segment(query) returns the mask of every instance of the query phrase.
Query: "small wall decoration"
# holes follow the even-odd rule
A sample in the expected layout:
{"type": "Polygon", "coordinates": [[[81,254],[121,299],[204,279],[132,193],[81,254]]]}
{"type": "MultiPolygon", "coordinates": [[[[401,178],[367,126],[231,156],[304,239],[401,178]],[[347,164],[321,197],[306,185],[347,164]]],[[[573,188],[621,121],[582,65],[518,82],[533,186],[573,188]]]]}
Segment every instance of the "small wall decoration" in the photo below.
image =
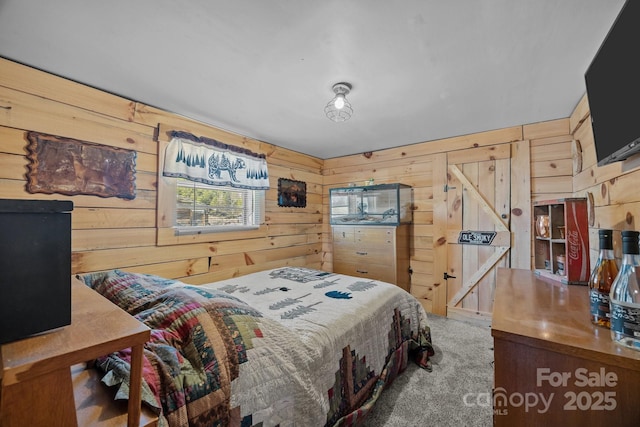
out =
{"type": "Polygon", "coordinates": [[[498,233],[494,231],[474,231],[466,230],[464,231],[460,231],[458,239],[459,244],[486,245],[490,245],[498,233]]]}
{"type": "Polygon", "coordinates": [[[306,207],[306,183],[301,181],[292,180],[284,178],[278,178],[278,206],[283,207],[306,207]]]}
{"type": "Polygon", "coordinates": [[[44,193],[48,194],[57,193],[68,195],[88,194],[103,197],[117,197],[127,199],[135,199],[135,167],[136,155],[135,151],[101,145],[73,139],[43,134],[35,132],[28,132],[27,137],[29,143],[27,147],[29,160],[27,178],[27,191],[31,193],[44,193]]]}

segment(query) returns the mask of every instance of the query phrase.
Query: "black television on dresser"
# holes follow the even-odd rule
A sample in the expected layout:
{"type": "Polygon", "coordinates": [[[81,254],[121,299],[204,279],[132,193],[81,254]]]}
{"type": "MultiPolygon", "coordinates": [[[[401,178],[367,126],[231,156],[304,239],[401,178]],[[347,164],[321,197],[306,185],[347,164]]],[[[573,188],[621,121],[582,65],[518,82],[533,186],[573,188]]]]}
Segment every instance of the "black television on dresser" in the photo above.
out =
{"type": "Polygon", "coordinates": [[[64,200],[22,200],[0,199],[0,344],[7,343],[65,326],[71,324],[71,213],[74,203],[64,200]]]}
{"type": "Polygon", "coordinates": [[[595,145],[597,164],[601,166],[624,160],[640,151],[640,0],[627,0],[621,10],[585,73],[585,81],[595,145]]]}

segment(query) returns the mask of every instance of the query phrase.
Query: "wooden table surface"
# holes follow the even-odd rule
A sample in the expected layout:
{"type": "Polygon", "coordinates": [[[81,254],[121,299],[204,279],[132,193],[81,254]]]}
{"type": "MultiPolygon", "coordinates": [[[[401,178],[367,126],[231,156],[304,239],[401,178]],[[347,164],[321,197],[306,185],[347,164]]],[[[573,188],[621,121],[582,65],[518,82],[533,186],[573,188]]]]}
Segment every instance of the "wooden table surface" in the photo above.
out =
{"type": "Polygon", "coordinates": [[[98,357],[126,348],[132,348],[132,382],[128,407],[129,413],[128,425],[137,425],[140,414],[140,386],[143,344],[151,337],[149,328],[73,277],[72,282],[72,319],[70,325],[0,346],[0,375],[2,390],[0,401],[0,425],[6,426],[35,425],[50,425],[51,419],[57,419],[60,425],[74,425],[76,418],[75,400],[71,375],[71,366],[89,361],[98,357]]]}
{"type": "Polygon", "coordinates": [[[570,285],[538,277],[531,270],[503,269],[498,270],[492,325],[492,335],[494,339],[494,381],[493,404],[495,426],[519,426],[592,425],[639,426],[640,421],[640,352],[617,345],[612,341],[609,329],[591,324],[588,286],[570,285]]]}
{"type": "Polygon", "coordinates": [[[640,371],[640,352],[617,345],[611,339],[610,330],[591,324],[590,319],[588,287],[579,285],[568,285],[536,277],[530,270],[501,269],[495,295],[492,329],[492,335],[509,340],[609,364],[613,364],[640,371]]]}
{"type": "Polygon", "coordinates": [[[74,278],[72,282],[72,321],[70,325],[51,331],[3,345],[1,355],[3,385],[8,385],[25,380],[55,369],[67,367],[90,360],[133,345],[142,345],[149,339],[150,333],[149,328],[91,289],[74,278]]]}

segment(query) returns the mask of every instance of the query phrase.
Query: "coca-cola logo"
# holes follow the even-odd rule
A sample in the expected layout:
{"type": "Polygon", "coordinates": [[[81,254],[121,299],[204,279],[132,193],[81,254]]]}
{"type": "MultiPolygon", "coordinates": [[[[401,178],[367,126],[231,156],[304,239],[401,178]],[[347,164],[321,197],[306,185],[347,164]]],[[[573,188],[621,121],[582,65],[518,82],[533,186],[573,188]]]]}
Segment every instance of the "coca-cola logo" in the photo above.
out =
{"type": "Polygon", "coordinates": [[[579,235],[578,231],[570,231],[567,233],[568,247],[568,255],[570,259],[576,260],[580,260],[580,242],[579,235]]]}

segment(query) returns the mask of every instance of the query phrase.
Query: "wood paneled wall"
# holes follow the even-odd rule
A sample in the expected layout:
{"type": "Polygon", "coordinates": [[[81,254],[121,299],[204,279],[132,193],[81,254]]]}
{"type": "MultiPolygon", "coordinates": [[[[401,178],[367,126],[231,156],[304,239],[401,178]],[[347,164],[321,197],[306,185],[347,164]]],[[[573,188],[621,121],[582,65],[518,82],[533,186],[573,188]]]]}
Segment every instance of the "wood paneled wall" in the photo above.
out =
{"type": "MultiPolygon", "coordinates": [[[[434,250],[441,242],[434,241],[434,235],[443,235],[444,230],[434,231],[434,209],[440,209],[445,202],[433,198],[442,198],[442,190],[433,187],[435,173],[446,174],[446,158],[442,154],[454,155],[462,150],[475,149],[520,141],[517,146],[529,148],[530,176],[522,176],[519,182],[530,185],[531,201],[572,196],[572,166],[571,145],[572,137],[569,130],[569,118],[525,125],[426,142],[368,153],[325,160],[323,169],[325,188],[324,218],[328,218],[328,189],[362,182],[373,177],[375,184],[397,182],[410,185],[414,188],[414,209],[411,244],[411,264],[412,274],[411,293],[419,299],[428,312],[433,310],[435,299],[440,299],[439,306],[443,304],[442,298],[447,298],[442,279],[436,272],[446,271],[446,266],[434,266],[434,250]]],[[[330,226],[327,219],[324,223],[324,264],[330,271],[331,255],[331,245],[330,226]]],[[[523,232],[531,236],[531,223],[523,232]]],[[[516,169],[513,174],[523,172],[516,169]]]]}
{"type": "Polygon", "coordinates": [[[570,131],[568,118],[523,126],[523,138],[530,141],[531,161],[531,196],[532,202],[568,197],[572,197],[572,142],[573,138],[570,131]]]}
{"type": "MultiPolygon", "coordinates": [[[[640,220],[636,223],[636,217],[640,218],[640,193],[637,188],[640,183],[640,156],[634,156],[627,160],[598,167],[587,98],[585,94],[570,117],[570,128],[575,140],[573,189],[575,197],[587,197],[589,209],[589,216],[590,252],[592,266],[596,261],[599,249],[598,230],[604,228],[620,231],[625,230],[640,230],[640,220]]],[[[621,245],[619,233],[614,233],[614,251],[617,257],[621,258],[621,245]]]]}
{"type": "Polygon", "coordinates": [[[234,134],[152,107],[98,90],[0,58],[0,199],[70,199],[74,204],[72,219],[72,272],[79,273],[118,268],[176,278],[192,283],[202,283],[284,265],[304,265],[318,268],[322,267],[322,160],[234,134]],[[157,245],[157,217],[158,145],[156,135],[160,122],[170,128],[187,131],[265,154],[269,165],[271,187],[266,196],[266,224],[257,232],[220,233],[206,239],[184,238],[171,244],[157,245]],[[27,168],[26,131],[35,131],[137,151],[136,198],[131,200],[83,195],[76,196],[31,194],[25,190],[27,168]],[[306,208],[283,208],[277,206],[277,181],[279,177],[306,181],[308,191],[306,208]]]}

